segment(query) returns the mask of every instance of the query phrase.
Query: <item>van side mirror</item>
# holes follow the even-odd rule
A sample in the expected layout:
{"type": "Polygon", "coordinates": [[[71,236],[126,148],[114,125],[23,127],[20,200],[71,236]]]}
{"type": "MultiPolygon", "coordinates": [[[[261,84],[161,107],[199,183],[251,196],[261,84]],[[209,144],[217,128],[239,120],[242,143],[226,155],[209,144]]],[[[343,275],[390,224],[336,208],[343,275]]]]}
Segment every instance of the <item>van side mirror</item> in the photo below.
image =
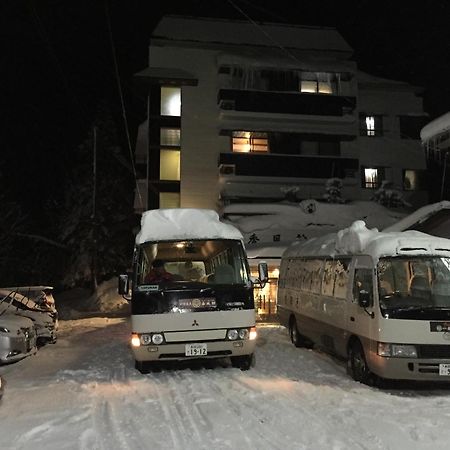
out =
{"type": "Polygon", "coordinates": [[[358,305],[364,309],[369,307],[372,305],[372,301],[371,296],[369,292],[365,290],[361,290],[359,291],[358,300],[358,305]]]}
{"type": "Polygon", "coordinates": [[[264,261],[262,261],[258,263],[258,276],[259,280],[258,280],[261,285],[261,287],[265,287],[264,286],[268,280],[268,266],[266,262],[264,261]]]}
{"type": "Polygon", "coordinates": [[[118,278],[118,293],[123,296],[126,300],[130,300],[129,295],[130,286],[129,275],[127,274],[120,274],[118,278]]]}

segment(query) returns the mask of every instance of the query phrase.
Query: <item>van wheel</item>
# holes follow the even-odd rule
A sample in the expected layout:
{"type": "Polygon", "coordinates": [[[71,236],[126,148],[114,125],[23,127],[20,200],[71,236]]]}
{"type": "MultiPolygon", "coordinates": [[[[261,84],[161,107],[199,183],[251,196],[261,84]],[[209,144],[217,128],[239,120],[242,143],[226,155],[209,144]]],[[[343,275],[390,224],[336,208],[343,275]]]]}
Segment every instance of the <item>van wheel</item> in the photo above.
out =
{"type": "Polygon", "coordinates": [[[302,336],[300,335],[296,322],[295,318],[293,318],[290,322],[289,331],[291,342],[297,347],[303,347],[304,345],[304,340],[302,336]]]}
{"type": "Polygon", "coordinates": [[[347,372],[354,380],[367,385],[372,386],[375,384],[375,376],[370,370],[368,366],[363,348],[359,341],[354,341],[350,346],[348,354],[347,367],[347,372]]]}
{"type": "Polygon", "coordinates": [[[239,368],[243,371],[249,370],[252,366],[253,368],[255,364],[255,356],[256,355],[252,354],[250,355],[238,356],[230,357],[232,367],[239,368]]]}

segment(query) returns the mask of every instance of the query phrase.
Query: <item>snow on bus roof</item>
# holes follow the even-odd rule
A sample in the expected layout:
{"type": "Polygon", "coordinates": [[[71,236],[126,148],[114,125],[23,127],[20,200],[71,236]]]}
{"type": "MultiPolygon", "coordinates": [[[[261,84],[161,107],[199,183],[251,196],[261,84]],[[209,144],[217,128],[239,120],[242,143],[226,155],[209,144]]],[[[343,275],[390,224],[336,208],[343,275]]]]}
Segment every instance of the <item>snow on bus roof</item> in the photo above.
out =
{"type": "Polygon", "coordinates": [[[363,220],[354,221],[351,226],[336,233],[328,234],[324,236],[294,243],[283,252],[283,258],[288,257],[334,256],[341,255],[364,254],[370,255],[375,260],[383,256],[404,254],[413,255],[428,253],[450,256],[450,239],[436,237],[418,231],[390,232],[380,232],[375,228],[369,230],[363,220]]]}
{"type": "Polygon", "coordinates": [[[136,244],[141,244],[150,241],[154,242],[159,241],[196,239],[226,239],[239,240],[243,241],[243,237],[240,231],[232,225],[221,222],[217,211],[206,209],[184,208],[178,208],[176,209],[162,209],[150,210],[143,213],[141,220],[141,228],[136,237],[136,244]]]}

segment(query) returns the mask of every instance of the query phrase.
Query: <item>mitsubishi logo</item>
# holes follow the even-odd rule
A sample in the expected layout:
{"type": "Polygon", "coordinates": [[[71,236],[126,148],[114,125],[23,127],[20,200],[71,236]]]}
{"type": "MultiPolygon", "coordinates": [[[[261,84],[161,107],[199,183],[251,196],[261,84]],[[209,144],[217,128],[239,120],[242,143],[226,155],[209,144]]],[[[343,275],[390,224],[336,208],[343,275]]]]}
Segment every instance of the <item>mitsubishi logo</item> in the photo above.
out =
{"type": "Polygon", "coordinates": [[[199,326],[198,322],[194,319],[193,324],[192,322],[192,326],[199,326]]]}

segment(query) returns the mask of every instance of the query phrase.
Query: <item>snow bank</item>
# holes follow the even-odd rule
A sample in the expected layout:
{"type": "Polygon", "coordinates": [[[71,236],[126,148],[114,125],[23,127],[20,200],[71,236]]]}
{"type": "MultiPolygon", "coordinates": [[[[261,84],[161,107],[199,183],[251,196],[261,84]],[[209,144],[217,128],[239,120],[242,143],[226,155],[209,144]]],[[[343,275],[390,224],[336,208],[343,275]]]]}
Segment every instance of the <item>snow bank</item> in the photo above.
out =
{"type": "Polygon", "coordinates": [[[181,208],[177,209],[160,209],[147,211],[143,213],[141,221],[141,229],[136,238],[136,244],[141,244],[148,241],[178,240],[193,239],[226,239],[243,240],[243,237],[239,230],[232,225],[223,223],[219,220],[219,216],[215,210],[187,208],[181,208]]]}

